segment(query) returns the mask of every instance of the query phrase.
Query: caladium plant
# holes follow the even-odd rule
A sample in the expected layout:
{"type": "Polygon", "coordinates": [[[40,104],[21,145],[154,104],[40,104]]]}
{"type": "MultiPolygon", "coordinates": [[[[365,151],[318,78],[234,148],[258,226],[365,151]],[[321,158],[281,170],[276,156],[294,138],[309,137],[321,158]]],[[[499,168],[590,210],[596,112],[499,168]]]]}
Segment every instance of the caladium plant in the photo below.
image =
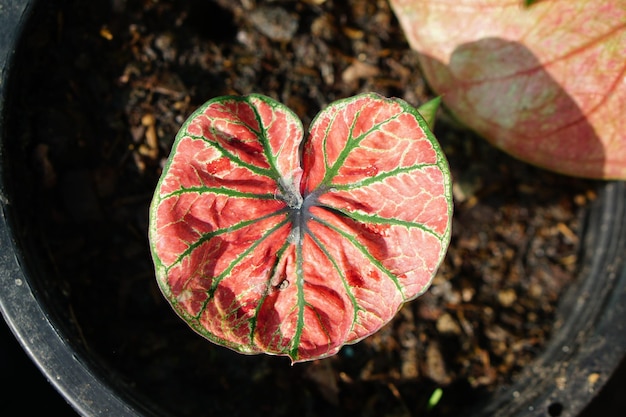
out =
{"type": "Polygon", "coordinates": [[[626,119],[623,115],[626,108],[626,0],[525,0],[389,0],[412,48],[419,52],[422,70],[431,87],[439,94],[450,111],[462,122],[505,151],[523,160],[564,174],[601,179],[626,179],[626,119]]]}
{"type": "Polygon", "coordinates": [[[404,303],[426,291],[446,251],[449,242],[452,208],[450,176],[447,162],[437,142],[417,110],[404,101],[367,93],[332,103],[315,118],[303,143],[303,127],[297,116],[283,105],[263,95],[218,97],[202,105],[182,126],[156,189],[150,211],[149,237],[159,286],[177,313],[197,332],[216,343],[243,353],[264,353],[289,356],[293,362],[322,358],[337,353],[343,344],[357,342],[386,324],[404,303]]]}

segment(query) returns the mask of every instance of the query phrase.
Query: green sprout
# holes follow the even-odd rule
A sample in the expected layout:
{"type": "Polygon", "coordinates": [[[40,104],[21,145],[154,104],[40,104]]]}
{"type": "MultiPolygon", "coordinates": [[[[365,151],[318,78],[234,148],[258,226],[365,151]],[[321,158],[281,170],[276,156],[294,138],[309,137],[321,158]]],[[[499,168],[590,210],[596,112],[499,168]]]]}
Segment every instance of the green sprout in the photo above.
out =
{"type": "Polygon", "coordinates": [[[433,409],[440,401],[443,395],[443,390],[440,388],[436,388],[431,395],[428,401],[427,406],[427,410],[429,411],[433,409]]]}

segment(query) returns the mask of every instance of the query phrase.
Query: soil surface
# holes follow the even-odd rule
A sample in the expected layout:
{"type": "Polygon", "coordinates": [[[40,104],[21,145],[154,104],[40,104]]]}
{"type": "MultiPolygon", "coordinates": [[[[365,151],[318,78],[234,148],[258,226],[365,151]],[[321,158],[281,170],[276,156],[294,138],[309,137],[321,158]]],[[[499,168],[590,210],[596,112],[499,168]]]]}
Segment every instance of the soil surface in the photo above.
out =
{"type": "Polygon", "coordinates": [[[420,74],[416,54],[410,50],[387,1],[327,0],[286,1],[46,0],[26,32],[17,70],[19,97],[9,117],[14,149],[13,174],[24,187],[13,191],[26,244],[42,259],[39,294],[67,327],[63,330],[79,349],[88,352],[102,372],[151,399],[159,408],[178,416],[222,415],[377,416],[458,416],[513,380],[516,374],[539,353],[555,326],[555,309],[562,290],[576,277],[580,225],[587,205],[595,196],[595,183],[553,174],[510,158],[460,126],[442,111],[434,131],[449,159],[454,180],[455,214],[450,250],[429,292],[404,307],[393,321],[376,334],[330,358],[291,366],[287,358],[241,355],[214,345],[192,332],[175,314],[157,288],[147,240],[148,205],[178,128],[196,107],[215,96],[259,92],[288,104],[307,124],[329,102],[365,91],[400,97],[416,106],[433,97],[420,74]],[[427,404],[438,388],[444,394],[434,408],[427,404]]]}

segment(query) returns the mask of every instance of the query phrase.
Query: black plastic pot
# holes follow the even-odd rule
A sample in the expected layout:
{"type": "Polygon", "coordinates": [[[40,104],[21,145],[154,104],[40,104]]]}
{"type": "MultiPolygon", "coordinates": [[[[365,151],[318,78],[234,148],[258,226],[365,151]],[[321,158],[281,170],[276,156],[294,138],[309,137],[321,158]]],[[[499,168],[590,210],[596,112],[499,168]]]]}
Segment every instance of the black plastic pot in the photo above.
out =
{"type": "MultiPolygon", "coordinates": [[[[517,377],[515,385],[498,393],[490,401],[474,411],[474,416],[574,416],[579,414],[597,394],[624,357],[626,350],[626,331],[624,319],[626,312],[626,184],[622,182],[608,182],[600,185],[598,198],[591,205],[585,227],[582,251],[583,266],[575,283],[571,285],[561,299],[554,333],[544,351],[517,377]]],[[[14,203],[19,197],[16,191],[19,179],[11,175],[8,162],[12,159],[7,146],[14,136],[7,130],[6,117],[11,103],[19,94],[10,84],[20,75],[11,71],[14,54],[23,27],[33,7],[43,7],[45,3],[25,0],[0,0],[0,157],[0,289],[0,304],[4,318],[26,352],[60,394],[83,416],[109,415],[114,416],[162,415],[149,399],[140,397],[136,392],[102,367],[99,361],[73,339],[74,335],[67,331],[66,317],[56,311],[49,301],[51,296],[41,283],[46,273],[31,250],[30,241],[23,228],[15,226],[23,223],[14,203]]]]}
{"type": "Polygon", "coordinates": [[[49,313],[41,294],[36,291],[33,284],[38,276],[25,266],[33,261],[20,245],[21,238],[14,233],[14,220],[17,215],[12,204],[13,196],[9,190],[16,188],[7,183],[6,161],[9,156],[4,153],[6,142],[10,140],[5,129],[6,111],[11,101],[7,88],[11,78],[10,69],[18,40],[36,2],[27,0],[1,0],[0,5],[0,154],[2,158],[0,173],[0,305],[3,317],[25,351],[50,382],[78,413],[85,416],[131,416],[148,414],[146,408],[126,394],[115,383],[100,376],[102,372],[89,356],[77,351],[60,329],[64,327],[49,313]]]}

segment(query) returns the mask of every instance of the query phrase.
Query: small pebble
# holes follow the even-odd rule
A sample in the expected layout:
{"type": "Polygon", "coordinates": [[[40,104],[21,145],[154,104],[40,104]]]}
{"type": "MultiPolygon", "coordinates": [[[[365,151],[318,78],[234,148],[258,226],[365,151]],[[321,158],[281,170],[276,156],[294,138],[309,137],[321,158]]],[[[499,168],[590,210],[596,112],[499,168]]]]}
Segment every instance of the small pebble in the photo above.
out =
{"type": "Polygon", "coordinates": [[[287,41],[291,40],[298,29],[299,25],[297,16],[288,12],[284,9],[279,7],[258,7],[249,14],[250,21],[256,29],[266,36],[275,41],[287,41]]]}
{"type": "Polygon", "coordinates": [[[436,327],[438,331],[443,334],[453,334],[457,335],[461,333],[461,329],[457,322],[453,319],[451,315],[447,313],[445,313],[439,317],[436,323],[436,327]]]}
{"type": "Polygon", "coordinates": [[[498,292],[498,300],[500,304],[504,307],[510,307],[515,303],[517,299],[517,295],[513,289],[506,289],[498,292]]]}

